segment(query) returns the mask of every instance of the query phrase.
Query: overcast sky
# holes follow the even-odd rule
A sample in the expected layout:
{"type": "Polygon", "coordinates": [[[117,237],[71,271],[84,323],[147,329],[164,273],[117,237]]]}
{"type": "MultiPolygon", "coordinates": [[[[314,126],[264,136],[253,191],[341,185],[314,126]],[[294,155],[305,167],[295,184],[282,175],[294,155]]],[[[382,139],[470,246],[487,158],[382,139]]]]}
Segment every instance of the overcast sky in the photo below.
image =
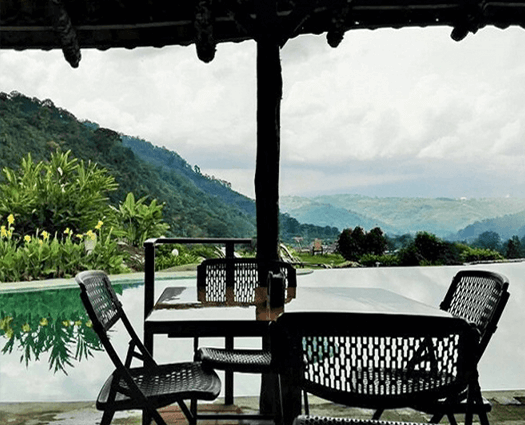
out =
{"type": "MultiPolygon", "coordinates": [[[[450,28],[349,31],[339,48],[329,48],[324,36],[303,36],[288,42],[281,52],[284,82],[281,125],[281,195],[310,195],[341,193],[356,193],[373,196],[460,197],[524,197],[525,191],[525,30],[519,29],[501,30],[486,28],[458,43],[450,39],[450,28]]],[[[235,190],[254,198],[256,92],[255,43],[219,44],[215,60],[208,64],[198,61],[194,46],[109,51],[83,50],[79,69],[71,69],[59,51],[0,51],[0,92],[16,90],[30,97],[47,98],[76,116],[177,152],[192,165],[198,165],[203,172],[231,182],[235,190]]]]}

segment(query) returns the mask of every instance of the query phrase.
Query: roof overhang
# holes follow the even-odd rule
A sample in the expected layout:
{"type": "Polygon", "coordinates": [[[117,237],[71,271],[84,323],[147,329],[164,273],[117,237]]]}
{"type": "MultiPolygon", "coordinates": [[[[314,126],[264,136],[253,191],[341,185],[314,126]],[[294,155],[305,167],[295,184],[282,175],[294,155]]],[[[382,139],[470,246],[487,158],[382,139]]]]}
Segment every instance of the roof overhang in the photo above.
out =
{"type": "MultiPolygon", "coordinates": [[[[196,44],[199,57],[206,62],[213,59],[216,43],[257,39],[268,29],[257,18],[257,1],[264,4],[267,0],[195,0],[191,1],[121,0],[14,0],[0,2],[0,49],[62,49],[69,63],[76,68],[80,60],[80,50],[84,48],[108,49],[116,47],[127,48],[196,44]]],[[[525,26],[525,1],[430,0],[277,0],[278,23],[271,28],[276,28],[282,46],[289,39],[302,34],[327,34],[329,45],[337,46],[347,30],[360,29],[447,26],[453,27],[452,36],[457,41],[487,25],[503,28],[513,25],[525,26]]]]}

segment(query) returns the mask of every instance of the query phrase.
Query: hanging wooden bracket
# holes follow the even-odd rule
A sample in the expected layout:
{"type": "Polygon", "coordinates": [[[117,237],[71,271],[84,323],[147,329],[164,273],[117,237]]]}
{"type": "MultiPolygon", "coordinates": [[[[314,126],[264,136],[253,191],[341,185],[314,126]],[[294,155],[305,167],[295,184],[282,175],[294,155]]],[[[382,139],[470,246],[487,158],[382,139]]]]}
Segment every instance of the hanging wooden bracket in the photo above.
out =
{"type": "Polygon", "coordinates": [[[351,10],[351,6],[352,0],[344,0],[339,2],[335,7],[332,16],[332,26],[327,33],[326,38],[329,45],[334,48],[338,47],[342,41],[344,37],[345,30],[345,26],[346,22],[351,10]]]}
{"type": "Polygon", "coordinates": [[[480,2],[476,0],[463,0],[460,5],[460,9],[457,20],[454,24],[451,34],[451,38],[455,41],[461,41],[467,36],[469,32],[476,33],[478,29],[482,27],[484,20],[486,5],[485,1],[480,2]]]}
{"type": "Polygon", "coordinates": [[[61,0],[49,0],[49,7],[54,28],[58,35],[64,56],[68,63],[74,68],[78,68],[81,58],[80,48],[76,32],[69,15],[64,6],[61,0]]]}
{"type": "Polygon", "coordinates": [[[212,0],[198,0],[196,4],[194,26],[196,35],[195,40],[198,58],[207,64],[214,59],[216,50],[216,44],[213,33],[213,27],[214,23],[212,5],[212,0]]]}

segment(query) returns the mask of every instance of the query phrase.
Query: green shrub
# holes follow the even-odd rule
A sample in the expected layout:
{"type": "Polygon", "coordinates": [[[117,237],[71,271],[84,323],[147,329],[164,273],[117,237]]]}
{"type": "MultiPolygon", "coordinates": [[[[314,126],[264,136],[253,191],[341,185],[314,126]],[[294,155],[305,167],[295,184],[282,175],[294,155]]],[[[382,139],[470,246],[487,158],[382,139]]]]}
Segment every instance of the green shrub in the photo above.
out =
{"type": "Polygon", "coordinates": [[[7,282],[70,277],[83,270],[92,269],[99,269],[104,270],[108,273],[120,273],[126,270],[123,263],[124,258],[118,249],[116,239],[112,237],[111,230],[104,234],[101,221],[94,229],[82,234],[75,234],[68,228],[63,235],[57,235],[51,236],[48,231],[37,232],[32,235],[27,234],[20,238],[17,237],[14,219],[9,215],[8,226],[0,226],[0,281],[7,282]]]}
{"type": "Polygon", "coordinates": [[[51,234],[62,236],[67,227],[75,233],[83,233],[93,228],[100,219],[109,213],[108,194],[117,188],[114,178],[91,162],[86,163],[70,157],[70,152],[53,154],[49,162],[34,163],[29,153],[21,162],[21,166],[17,169],[4,168],[4,182],[0,186],[0,215],[4,220],[11,214],[17,221],[17,231],[20,239],[25,235],[33,235],[44,229],[51,234]]]}
{"type": "Polygon", "coordinates": [[[495,261],[504,259],[502,255],[498,252],[493,250],[482,248],[476,248],[464,245],[463,244],[464,249],[461,253],[461,258],[464,263],[480,261],[495,261]]]}
{"type": "Polygon", "coordinates": [[[372,267],[379,266],[384,267],[399,266],[399,261],[397,255],[391,254],[376,255],[372,254],[365,254],[360,258],[359,263],[367,267],[372,267]]]}
{"type": "Polygon", "coordinates": [[[164,236],[165,232],[169,229],[169,225],[162,222],[162,213],[163,205],[158,205],[156,200],[152,200],[150,204],[146,205],[146,196],[136,201],[133,193],[128,193],[125,201],[119,205],[119,209],[113,208],[117,228],[115,231],[116,235],[123,237],[130,246],[141,247],[148,238],[154,238],[164,236]]]}
{"type": "MultiPolygon", "coordinates": [[[[191,254],[197,257],[200,257],[208,259],[219,258],[219,253],[218,249],[214,246],[197,244],[198,245],[193,245],[190,249],[191,254]]],[[[179,253],[181,252],[179,249],[179,253]]]]}

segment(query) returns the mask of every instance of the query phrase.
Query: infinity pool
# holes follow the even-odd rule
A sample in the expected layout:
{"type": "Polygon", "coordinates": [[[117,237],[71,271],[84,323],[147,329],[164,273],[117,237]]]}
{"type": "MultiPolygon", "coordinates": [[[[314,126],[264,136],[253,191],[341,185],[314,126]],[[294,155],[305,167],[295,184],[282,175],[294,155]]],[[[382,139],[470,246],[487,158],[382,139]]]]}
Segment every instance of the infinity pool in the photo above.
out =
{"type": "MultiPolygon", "coordinates": [[[[98,351],[99,347],[78,298],[77,288],[31,293],[31,299],[19,293],[20,299],[11,299],[0,292],[0,321],[10,314],[10,309],[17,314],[16,324],[11,320],[11,332],[5,321],[0,323],[0,348],[8,351],[12,343],[11,353],[0,354],[0,402],[47,401],[86,401],[95,399],[101,386],[113,367],[105,352],[98,351]],[[79,357],[79,341],[83,360],[75,360],[75,356],[79,357]],[[51,335],[53,325],[58,333],[51,335]],[[29,315],[26,320],[23,316],[24,312],[29,315]],[[13,341],[7,337],[14,334],[13,341]],[[36,352],[39,360],[34,359],[36,352]]],[[[456,272],[468,268],[491,270],[506,275],[510,281],[510,299],[497,330],[480,364],[480,377],[482,390],[525,389],[525,318],[524,297],[525,263],[507,263],[486,265],[455,267],[376,268],[320,270],[310,274],[298,276],[298,286],[331,287],[351,286],[384,288],[428,304],[438,306],[456,272]]],[[[164,337],[156,337],[155,356],[160,363],[192,360],[192,340],[170,340],[164,337]]],[[[143,286],[139,281],[134,284],[117,286],[122,302],[137,331],[142,335],[143,306],[143,286]]],[[[258,395],[259,379],[257,375],[236,375],[234,392],[238,395],[258,395]]],[[[194,277],[175,282],[159,281],[156,291],[158,296],[164,286],[177,285],[189,286],[195,284],[194,277]]],[[[125,351],[127,343],[117,329],[113,334],[113,342],[125,351]]],[[[247,339],[242,341],[244,346],[257,347],[258,340],[247,339]]],[[[203,340],[201,344],[214,344],[218,340],[203,340]]]]}

